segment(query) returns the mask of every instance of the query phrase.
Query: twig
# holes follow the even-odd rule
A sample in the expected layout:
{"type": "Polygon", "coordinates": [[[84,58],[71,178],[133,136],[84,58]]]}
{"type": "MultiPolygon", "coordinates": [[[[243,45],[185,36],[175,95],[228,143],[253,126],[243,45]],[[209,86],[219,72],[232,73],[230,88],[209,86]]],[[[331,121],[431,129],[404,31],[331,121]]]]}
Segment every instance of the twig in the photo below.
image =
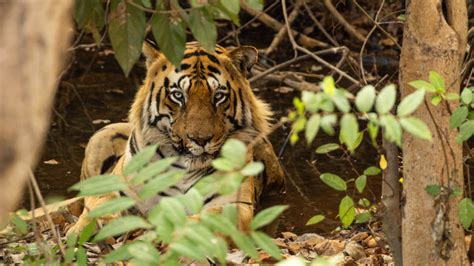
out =
{"type": "Polygon", "coordinates": [[[360,67],[362,78],[365,84],[368,84],[366,79],[365,76],[365,71],[363,65],[363,59],[362,61],[363,56],[363,52],[365,48],[365,46],[368,40],[377,27],[377,23],[378,17],[384,5],[385,1],[386,0],[382,0],[382,2],[375,16],[374,24],[375,22],[375,24],[368,34],[366,38],[365,38],[362,46],[360,50],[359,57],[360,63],[360,67]]]}
{"type": "MultiPolygon", "coordinates": [[[[266,70],[253,77],[248,82],[252,83],[265,76],[271,73],[290,65],[297,62],[307,59],[311,58],[312,56],[308,54],[306,54],[284,62],[266,70]]],[[[318,51],[313,53],[317,55],[329,54],[333,53],[334,54],[340,52],[348,51],[347,47],[343,46],[339,47],[336,47],[318,51]]]]}
{"type": "MultiPolygon", "coordinates": [[[[265,52],[265,55],[268,56],[274,51],[283,39],[287,34],[287,29],[286,27],[282,27],[275,36],[273,40],[265,52]]],[[[295,4],[293,9],[288,18],[288,23],[291,25],[298,16],[299,15],[299,11],[303,1],[296,1],[296,4],[295,4]]]]}
{"type": "Polygon", "coordinates": [[[44,212],[49,226],[52,231],[53,237],[58,245],[61,253],[65,258],[66,254],[63,246],[59,235],[56,229],[51,217],[48,212],[46,206],[46,204],[43,198],[40,190],[35,178],[31,169],[29,171],[29,176],[31,184],[38,200],[44,212]]]}
{"type": "MultiPolygon", "coordinates": [[[[253,16],[259,16],[258,19],[267,26],[277,31],[284,27],[284,25],[270,16],[262,12],[253,9],[246,5],[246,3],[242,0],[241,1],[241,8],[248,13],[253,16]]],[[[329,46],[327,43],[314,39],[298,32],[290,29],[291,35],[298,36],[298,41],[306,47],[312,48],[317,47],[321,47],[325,48],[329,46]]]]}
{"type": "MultiPolygon", "coordinates": [[[[360,5],[357,1],[358,0],[353,0],[354,3],[362,12],[363,13],[373,22],[375,27],[376,27],[385,35],[394,42],[395,45],[401,50],[402,48],[396,39],[383,28],[380,25],[380,24],[377,19],[379,13],[378,11],[374,20],[360,5]]],[[[381,5],[383,5],[382,3],[381,5]]]]}
{"type": "MultiPolygon", "coordinates": [[[[356,80],[346,73],[332,65],[307,49],[298,45],[295,41],[293,36],[291,35],[293,34],[288,34],[291,43],[294,49],[301,51],[309,55],[315,60],[325,66],[333,70],[342,76],[343,76],[353,83],[360,86],[360,82],[356,80]]],[[[288,16],[287,12],[286,11],[286,1],[282,0],[283,16],[284,14],[285,21],[285,25],[288,29],[288,32],[291,32],[290,27],[287,22],[288,16]]]]}
{"type": "Polygon", "coordinates": [[[303,4],[307,13],[309,16],[313,21],[316,26],[331,43],[335,46],[339,46],[339,43],[328,33],[324,27],[317,19],[314,15],[309,7],[306,2],[307,1],[303,1],[303,4]]]}
{"type": "MultiPolygon", "coordinates": [[[[240,31],[240,30],[246,27],[255,21],[255,20],[259,19],[259,17],[267,12],[278,4],[279,4],[279,1],[275,1],[264,10],[260,13],[254,16],[253,18],[248,21],[243,25],[237,28],[236,31],[238,34],[240,31]]],[[[235,34],[232,32],[230,32],[224,37],[217,41],[217,43],[221,43],[229,38],[235,34]]]]}
{"type": "Polygon", "coordinates": [[[343,16],[339,13],[332,3],[331,0],[324,0],[324,4],[328,10],[335,18],[345,29],[346,31],[354,37],[360,42],[363,42],[365,38],[362,34],[355,29],[351,24],[347,22],[343,16]]]}

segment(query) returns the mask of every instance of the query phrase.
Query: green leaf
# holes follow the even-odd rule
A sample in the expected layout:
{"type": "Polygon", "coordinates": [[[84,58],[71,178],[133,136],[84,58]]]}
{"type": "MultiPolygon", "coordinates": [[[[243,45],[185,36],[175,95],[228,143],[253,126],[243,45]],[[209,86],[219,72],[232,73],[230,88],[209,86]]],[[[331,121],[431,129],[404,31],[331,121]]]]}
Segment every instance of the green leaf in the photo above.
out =
{"type": "Polygon", "coordinates": [[[241,171],[241,174],[245,176],[255,176],[261,173],[264,169],[264,164],[260,162],[251,162],[245,166],[241,171]]]}
{"type": "Polygon", "coordinates": [[[371,166],[366,169],[365,169],[363,174],[367,176],[377,175],[381,173],[381,169],[377,167],[373,166],[371,166]]]}
{"type": "Polygon", "coordinates": [[[130,259],[133,256],[129,253],[128,248],[131,246],[136,244],[138,242],[130,242],[132,243],[128,243],[124,244],[118,248],[105,255],[103,259],[103,262],[108,264],[114,262],[118,261],[122,261],[130,259]]]}
{"type": "Polygon", "coordinates": [[[306,225],[313,225],[318,223],[324,220],[325,218],[325,216],[323,215],[316,215],[312,217],[307,221],[306,225]]]}
{"type": "Polygon", "coordinates": [[[418,80],[410,82],[408,84],[416,89],[420,90],[424,90],[430,92],[436,92],[436,88],[430,83],[426,81],[422,80],[418,80]]]}
{"type": "Polygon", "coordinates": [[[323,90],[327,95],[332,96],[333,96],[336,90],[334,78],[331,76],[325,76],[323,80],[320,85],[323,90]]]}
{"type": "Polygon", "coordinates": [[[132,157],[132,158],[126,165],[124,169],[124,175],[128,176],[129,175],[136,172],[145,166],[151,159],[155,154],[158,146],[157,145],[153,145],[147,147],[140,151],[132,157]]]}
{"type": "Polygon", "coordinates": [[[359,135],[359,125],[356,118],[354,114],[350,113],[352,114],[344,114],[342,118],[340,123],[341,125],[340,136],[351,152],[355,149],[359,135]]]}
{"type": "Polygon", "coordinates": [[[322,117],[321,122],[320,124],[322,129],[329,135],[331,136],[335,134],[333,126],[336,124],[337,120],[337,116],[334,114],[330,114],[322,117]]]}
{"type": "Polygon", "coordinates": [[[86,266],[87,264],[87,254],[85,248],[84,248],[81,246],[77,248],[76,255],[76,259],[77,265],[82,266],[86,266]]]}
{"type": "Polygon", "coordinates": [[[459,134],[458,136],[460,141],[465,141],[469,139],[474,133],[474,120],[468,120],[461,125],[459,129],[459,134]]]}
{"type": "Polygon", "coordinates": [[[400,119],[400,123],[403,128],[404,129],[411,134],[416,137],[427,140],[432,140],[432,136],[430,131],[427,125],[422,121],[414,117],[409,117],[407,118],[402,118],[400,119]]]}
{"type": "Polygon", "coordinates": [[[330,152],[336,150],[340,148],[339,144],[335,143],[328,143],[320,146],[316,149],[316,153],[321,154],[329,153],[330,152]]]}
{"type": "Polygon", "coordinates": [[[180,226],[184,224],[186,221],[186,215],[185,208],[181,202],[177,199],[172,197],[163,197],[158,205],[161,207],[162,214],[175,226],[180,226]]]}
{"type": "Polygon", "coordinates": [[[471,226],[472,221],[474,217],[474,205],[471,199],[469,198],[464,198],[459,202],[458,209],[458,215],[461,223],[466,230],[471,226]]]}
{"type": "Polygon", "coordinates": [[[217,37],[217,33],[216,26],[211,15],[208,10],[204,7],[198,8],[190,10],[188,25],[193,35],[203,48],[211,52],[214,51],[217,37]]]}
{"type": "Polygon", "coordinates": [[[431,102],[434,106],[440,105],[438,104],[442,101],[442,97],[438,95],[434,95],[433,97],[432,95],[431,102]]]}
{"type": "Polygon", "coordinates": [[[370,207],[370,201],[368,199],[364,198],[363,198],[359,200],[358,204],[363,207],[368,208],[370,207]]]}
{"type": "Polygon", "coordinates": [[[385,130],[384,131],[384,137],[389,141],[394,142],[399,146],[401,146],[401,142],[402,132],[401,127],[399,123],[395,118],[393,115],[385,115],[380,117],[380,123],[385,130]]]}
{"type": "Polygon", "coordinates": [[[151,22],[153,35],[157,42],[160,49],[164,54],[169,61],[177,68],[179,68],[182,59],[184,55],[186,39],[185,24],[179,17],[174,16],[170,16],[167,14],[159,13],[155,13],[152,17],[151,22]]]}
{"type": "Polygon", "coordinates": [[[430,195],[433,197],[436,197],[441,191],[441,186],[439,185],[429,185],[425,187],[425,191],[430,195]]]}
{"type": "Polygon", "coordinates": [[[91,236],[94,234],[96,227],[96,221],[94,218],[84,229],[80,234],[79,237],[78,244],[81,245],[90,240],[91,236]]]}
{"type": "Polygon", "coordinates": [[[459,106],[459,107],[455,109],[450,118],[450,128],[453,129],[458,127],[467,119],[468,115],[468,108],[465,106],[459,106]]]}
{"type": "Polygon", "coordinates": [[[149,8],[153,7],[152,6],[150,0],[141,0],[141,4],[142,3],[144,7],[149,8]]]}
{"type": "Polygon", "coordinates": [[[248,236],[244,234],[239,231],[238,231],[230,235],[235,244],[248,255],[253,258],[256,259],[258,258],[258,254],[254,245],[250,238],[248,236]]]}
{"type": "Polygon", "coordinates": [[[356,187],[359,193],[362,193],[366,185],[367,177],[368,176],[362,175],[358,177],[355,182],[356,187]]]}
{"type": "Polygon", "coordinates": [[[371,217],[371,215],[369,211],[365,211],[367,212],[363,212],[356,215],[355,220],[356,218],[355,222],[358,224],[365,223],[369,221],[371,217]]]}
{"type": "Polygon", "coordinates": [[[324,173],[320,175],[320,179],[327,185],[336,190],[341,191],[346,191],[347,189],[347,185],[345,181],[343,179],[336,175],[331,173],[324,173]]]}
{"type": "Polygon", "coordinates": [[[277,259],[278,260],[282,260],[283,258],[278,247],[274,244],[273,240],[265,234],[261,232],[251,232],[251,236],[255,243],[261,248],[273,257],[277,259]]]}
{"type": "Polygon", "coordinates": [[[297,111],[297,114],[301,116],[302,115],[304,114],[305,105],[304,104],[299,98],[295,97],[293,99],[293,104],[295,107],[297,111]]]}
{"type": "Polygon", "coordinates": [[[420,105],[423,101],[424,100],[425,92],[424,90],[418,90],[406,96],[401,102],[397,109],[397,115],[400,116],[406,116],[412,114],[420,105]]]}
{"type": "Polygon", "coordinates": [[[270,223],[278,217],[284,210],[288,208],[288,206],[282,205],[278,205],[263,210],[258,213],[253,219],[251,223],[251,227],[254,231],[255,230],[264,226],[270,223]]]}
{"type": "Polygon", "coordinates": [[[464,88],[461,94],[461,99],[463,103],[467,105],[471,104],[472,100],[473,97],[472,92],[470,88],[464,88]]]}
{"type": "Polygon", "coordinates": [[[199,191],[195,188],[192,188],[185,194],[178,198],[185,207],[186,207],[187,213],[194,214],[199,213],[201,210],[203,206],[204,198],[199,191]]]}
{"type": "Polygon", "coordinates": [[[300,132],[305,128],[306,122],[306,118],[303,116],[301,116],[293,123],[292,128],[295,133],[299,133],[300,132]]]}
{"type": "Polygon", "coordinates": [[[101,217],[106,215],[118,213],[122,211],[126,210],[135,205],[135,201],[133,199],[126,197],[117,197],[100,205],[96,208],[92,209],[88,214],[89,219],[90,218],[94,218],[101,217]]]}
{"type": "Polygon", "coordinates": [[[342,112],[346,113],[350,111],[351,107],[346,95],[345,94],[344,92],[340,90],[336,90],[336,91],[332,97],[331,98],[331,99],[339,110],[342,112]]]}
{"type": "Polygon", "coordinates": [[[212,161],[212,165],[215,169],[220,171],[229,172],[233,171],[237,168],[239,168],[233,162],[226,158],[217,158],[212,161]]]}
{"type": "Polygon", "coordinates": [[[320,123],[321,119],[321,116],[318,114],[313,114],[309,119],[306,124],[305,136],[307,141],[308,145],[312,143],[312,142],[316,136],[319,130],[320,123]]]}
{"type": "Polygon", "coordinates": [[[438,73],[434,71],[430,71],[429,74],[429,80],[436,90],[442,92],[443,94],[446,90],[445,86],[445,82],[442,76],[438,74],[438,73]]]}
{"type": "Polygon", "coordinates": [[[12,215],[12,219],[11,221],[20,234],[24,235],[24,234],[28,233],[28,224],[22,219],[17,215],[15,214],[12,215]]]}
{"type": "Polygon", "coordinates": [[[304,104],[304,108],[308,111],[312,113],[314,113],[318,111],[321,99],[321,96],[313,92],[309,91],[302,91],[302,94],[301,99],[304,104]]]}
{"type": "Polygon", "coordinates": [[[202,253],[197,250],[195,246],[191,241],[187,240],[180,240],[182,241],[172,243],[169,248],[175,252],[179,254],[188,258],[199,260],[202,260],[206,258],[205,254],[202,253]]]}
{"type": "Polygon", "coordinates": [[[239,0],[220,0],[219,2],[214,5],[218,8],[220,15],[217,17],[225,19],[232,20],[232,22],[238,26],[240,26],[239,18],[238,16],[240,9],[240,4],[239,0]]]}
{"type": "Polygon", "coordinates": [[[105,24],[105,19],[104,10],[101,2],[96,0],[86,0],[84,1],[75,1],[74,17],[78,25],[78,28],[83,29],[87,32],[92,33],[95,42],[99,44],[102,38],[100,32],[105,24]]]}
{"type": "Polygon", "coordinates": [[[457,93],[449,92],[447,93],[446,93],[444,97],[445,97],[446,100],[450,101],[457,100],[459,99],[459,95],[457,93]]]}
{"type": "Polygon", "coordinates": [[[216,231],[230,236],[234,234],[237,230],[235,224],[234,224],[224,217],[220,215],[214,214],[209,214],[205,213],[207,214],[201,216],[201,221],[214,231],[216,231]]]}
{"type": "Polygon", "coordinates": [[[111,236],[116,236],[133,230],[142,228],[146,229],[151,227],[143,218],[136,216],[124,216],[119,218],[118,218],[111,221],[102,228],[99,232],[94,238],[93,241],[96,242],[104,239],[111,236]]]}
{"type": "Polygon", "coordinates": [[[158,252],[154,246],[149,243],[141,241],[134,241],[134,243],[133,244],[128,246],[127,249],[130,255],[131,255],[136,258],[137,258],[141,261],[149,263],[154,264],[156,265],[159,261],[160,254],[158,252]]]}
{"type": "Polygon", "coordinates": [[[354,203],[351,197],[350,197],[346,195],[341,201],[339,207],[339,217],[341,222],[344,228],[345,227],[346,228],[351,225],[354,220],[355,216],[355,212],[354,203]]]}
{"type": "Polygon", "coordinates": [[[238,168],[242,167],[245,163],[246,162],[247,150],[246,146],[242,141],[235,139],[228,139],[224,144],[221,150],[221,155],[225,158],[230,160],[238,168]]]}
{"type": "Polygon", "coordinates": [[[183,177],[186,172],[179,170],[174,170],[172,171],[166,172],[157,176],[151,180],[144,186],[142,188],[139,192],[139,196],[144,200],[154,196],[161,192],[178,183],[183,177]]]}
{"type": "Polygon", "coordinates": [[[128,3],[124,0],[113,0],[111,3],[111,12],[109,18],[109,26],[108,31],[112,46],[115,52],[115,56],[126,76],[127,76],[135,63],[136,63],[140,56],[145,34],[146,22],[144,11],[128,3]]]}
{"type": "Polygon", "coordinates": [[[367,126],[368,131],[370,138],[373,144],[374,142],[376,145],[376,139],[378,134],[379,126],[378,124],[371,121],[370,121],[367,126]]]}
{"type": "Polygon", "coordinates": [[[66,239],[66,245],[67,247],[65,259],[66,263],[70,263],[73,260],[75,251],[75,246],[77,242],[77,235],[75,234],[69,234],[66,239]]]}
{"type": "Polygon", "coordinates": [[[368,86],[365,86],[358,92],[356,97],[355,102],[357,109],[361,112],[369,112],[372,108],[376,97],[375,90],[374,86],[370,85],[366,85],[368,86]]]}
{"type": "Polygon", "coordinates": [[[264,5],[264,0],[245,0],[245,3],[251,8],[257,10],[262,10],[264,5]]]}
{"type": "Polygon", "coordinates": [[[382,89],[377,97],[376,102],[376,111],[380,114],[385,114],[389,112],[391,110],[395,103],[396,99],[396,89],[395,85],[391,84],[386,86],[382,89]]]}
{"type": "Polygon", "coordinates": [[[80,191],[79,196],[88,196],[99,195],[117,191],[127,188],[127,186],[122,180],[121,176],[109,175],[100,175],[98,176],[90,177],[72,186],[71,186],[70,190],[80,191]]]}
{"type": "Polygon", "coordinates": [[[130,181],[133,185],[141,184],[169,168],[173,163],[177,161],[178,157],[168,157],[156,161],[152,163],[151,163],[139,171],[130,181]]]}

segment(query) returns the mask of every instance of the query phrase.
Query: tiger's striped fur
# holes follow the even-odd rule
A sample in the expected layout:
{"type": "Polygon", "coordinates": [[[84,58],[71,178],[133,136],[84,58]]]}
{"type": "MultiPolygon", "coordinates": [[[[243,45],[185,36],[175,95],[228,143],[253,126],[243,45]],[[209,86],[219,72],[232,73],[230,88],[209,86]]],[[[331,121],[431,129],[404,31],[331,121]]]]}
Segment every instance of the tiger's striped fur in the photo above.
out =
{"type": "MultiPolygon", "coordinates": [[[[129,123],[120,123],[108,125],[96,133],[89,141],[84,159],[81,178],[110,172],[121,175],[123,167],[130,161],[131,157],[146,146],[155,144],[159,145],[153,160],[173,156],[181,158],[171,167],[175,169],[185,169],[187,173],[180,183],[137,207],[144,214],[163,197],[186,193],[202,177],[212,172],[211,161],[217,156],[222,145],[229,138],[238,139],[248,144],[256,139],[269,133],[271,112],[268,106],[253,94],[246,76],[257,59],[257,49],[247,46],[227,50],[219,46],[213,53],[207,52],[194,42],[187,44],[183,60],[177,69],[162,54],[146,42],[142,50],[146,57],[147,73],[144,83],[137,93],[129,115],[129,123]]],[[[242,230],[247,229],[253,216],[253,208],[264,186],[271,184],[283,184],[284,176],[270,143],[263,137],[255,145],[249,156],[263,161],[266,165],[265,179],[251,177],[246,179],[238,192],[228,197],[212,195],[205,199],[205,208],[217,211],[226,204],[236,204],[239,212],[239,225],[242,230]]],[[[84,212],[70,231],[80,231],[88,223],[87,212],[116,195],[86,198],[84,212]]]]}

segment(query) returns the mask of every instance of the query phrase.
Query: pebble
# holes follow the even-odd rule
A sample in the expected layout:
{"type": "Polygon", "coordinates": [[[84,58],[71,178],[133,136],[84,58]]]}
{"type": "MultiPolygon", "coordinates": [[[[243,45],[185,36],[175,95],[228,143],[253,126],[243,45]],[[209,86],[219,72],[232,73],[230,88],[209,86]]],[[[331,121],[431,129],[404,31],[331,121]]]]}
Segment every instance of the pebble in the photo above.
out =
{"type": "Polygon", "coordinates": [[[363,242],[366,247],[373,248],[378,246],[376,239],[372,236],[370,236],[366,238],[363,242]]]}
{"type": "Polygon", "coordinates": [[[356,261],[362,258],[365,258],[366,256],[364,248],[358,243],[353,241],[349,241],[345,246],[344,251],[344,253],[348,255],[354,259],[356,261]]]}
{"type": "Polygon", "coordinates": [[[367,238],[370,235],[366,232],[361,232],[353,236],[350,240],[353,241],[358,242],[363,240],[367,238]]]}
{"type": "Polygon", "coordinates": [[[327,240],[318,244],[314,247],[315,251],[320,255],[327,256],[332,256],[337,254],[343,251],[345,245],[344,241],[334,240],[327,240]]]}

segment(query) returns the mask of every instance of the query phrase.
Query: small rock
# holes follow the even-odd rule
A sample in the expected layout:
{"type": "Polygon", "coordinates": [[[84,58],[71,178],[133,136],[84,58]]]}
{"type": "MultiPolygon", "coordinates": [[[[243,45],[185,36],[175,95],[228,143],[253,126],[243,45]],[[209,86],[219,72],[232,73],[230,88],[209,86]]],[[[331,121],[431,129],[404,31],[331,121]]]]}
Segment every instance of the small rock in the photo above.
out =
{"type": "Polygon", "coordinates": [[[304,242],[313,239],[320,239],[324,240],[325,238],[317,234],[313,233],[308,233],[300,236],[296,237],[295,241],[300,242],[304,242]]]}
{"type": "Polygon", "coordinates": [[[373,248],[378,246],[376,239],[372,236],[370,236],[366,238],[363,242],[366,247],[373,248]]]}
{"type": "Polygon", "coordinates": [[[319,255],[328,256],[336,255],[344,250],[345,243],[343,241],[335,240],[327,240],[317,244],[314,248],[315,250],[319,255]]]}
{"type": "Polygon", "coordinates": [[[353,236],[350,240],[353,241],[358,242],[363,240],[367,238],[370,235],[366,232],[361,232],[353,236]]]}
{"type": "Polygon", "coordinates": [[[281,233],[284,239],[293,240],[294,242],[295,238],[296,240],[298,236],[295,234],[291,232],[283,232],[281,233]]]}
{"type": "Polygon", "coordinates": [[[281,238],[276,238],[278,239],[273,239],[273,242],[280,248],[287,248],[287,244],[283,241],[285,240],[281,238]]]}
{"type": "Polygon", "coordinates": [[[299,243],[292,242],[288,244],[288,246],[289,250],[295,254],[299,252],[297,251],[300,251],[302,247],[301,246],[299,243]]]}
{"type": "Polygon", "coordinates": [[[340,233],[342,235],[347,235],[351,233],[351,231],[349,230],[341,230],[340,233]]]}
{"type": "Polygon", "coordinates": [[[231,264],[235,264],[239,265],[243,263],[246,257],[245,253],[242,251],[240,250],[238,250],[227,254],[226,259],[227,262],[231,264]]]}
{"type": "Polygon", "coordinates": [[[348,255],[354,259],[356,261],[362,258],[365,258],[366,256],[364,248],[358,243],[353,241],[349,241],[345,246],[344,251],[344,253],[348,255]]]}

